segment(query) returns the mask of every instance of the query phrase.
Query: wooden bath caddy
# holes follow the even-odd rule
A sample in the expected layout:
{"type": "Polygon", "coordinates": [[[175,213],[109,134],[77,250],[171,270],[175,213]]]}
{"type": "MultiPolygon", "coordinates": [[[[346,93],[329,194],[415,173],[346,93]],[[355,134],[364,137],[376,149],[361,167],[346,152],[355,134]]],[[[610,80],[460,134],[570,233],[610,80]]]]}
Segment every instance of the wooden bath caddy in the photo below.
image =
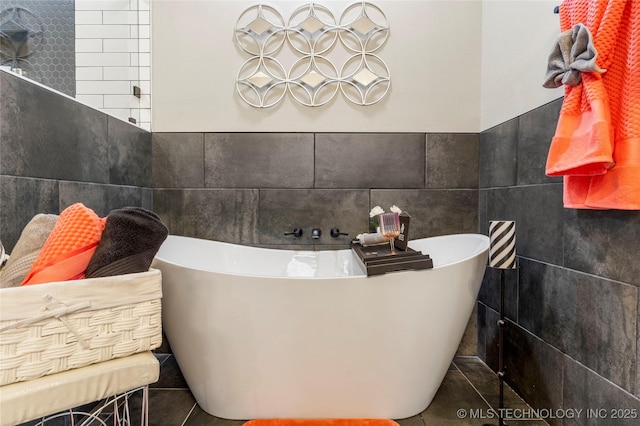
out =
{"type": "Polygon", "coordinates": [[[384,244],[365,247],[356,242],[351,242],[351,248],[359,262],[360,265],[368,276],[380,275],[385,273],[406,270],[420,270],[433,268],[433,262],[429,255],[409,248],[405,250],[396,249],[396,253],[391,255],[390,244],[384,244]]]}

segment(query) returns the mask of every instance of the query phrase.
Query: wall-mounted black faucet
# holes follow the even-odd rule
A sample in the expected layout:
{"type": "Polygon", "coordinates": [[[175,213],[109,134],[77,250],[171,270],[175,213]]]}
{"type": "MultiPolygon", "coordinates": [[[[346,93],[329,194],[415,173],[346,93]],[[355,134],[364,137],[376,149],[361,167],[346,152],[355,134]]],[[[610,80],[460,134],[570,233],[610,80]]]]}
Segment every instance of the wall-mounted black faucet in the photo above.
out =
{"type": "Polygon", "coordinates": [[[295,229],[291,232],[285,232],[284,235],[293,235],[297,238],[301,237],[303,234],[303,230],[300,228],[293,228],[295,229]]]}
{"type": "Polygon", "coordinates": [[[311,238],[314,239],[320,239],[321,235],[321,229],[317,228],[314,228],[312,231],[311,238]]]}
{"type": "Polygon", "coordinates": [[[330,230],[330,234],[332,238],[337,238],[343,235],[345,236],[349,234],[347,233],[341,233],[338,228],[333,228],[330,230]]]}

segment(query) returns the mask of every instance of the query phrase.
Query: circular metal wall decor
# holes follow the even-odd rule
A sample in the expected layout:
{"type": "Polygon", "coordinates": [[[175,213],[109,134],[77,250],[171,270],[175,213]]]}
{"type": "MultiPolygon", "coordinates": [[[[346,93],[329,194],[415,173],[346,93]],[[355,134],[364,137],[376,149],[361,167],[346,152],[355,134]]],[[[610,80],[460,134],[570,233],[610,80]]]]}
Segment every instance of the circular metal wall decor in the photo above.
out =
{"type": "Polygon", "coordinates": [[[250,56],[239,69],[236,80],[236,91],[247,104],[257,108],[267,108],[277,105],[287,94],[301,105],[313,107],[324,105],[333,100],[338,93],[342,93],[345,99],[355,104],[364,106],[376,104],[386,96],[390,87],[390,72],[382,58],[376,54],[385,44],[390,32],[386,16],[379,7],[363,0],[348,6],[337,21],[329,8],[316,3],[306,4],[296,9],[286,23],[281,14],[271,6],[259,4],[250,7],[242,12],[235,26],[235,39],[241,49],[250,56]],[[283,58],[294,59],[290,66],[283,65],[283,58]],[[338,60],[342,61],[339,67],[335,64],[338,60]]]}

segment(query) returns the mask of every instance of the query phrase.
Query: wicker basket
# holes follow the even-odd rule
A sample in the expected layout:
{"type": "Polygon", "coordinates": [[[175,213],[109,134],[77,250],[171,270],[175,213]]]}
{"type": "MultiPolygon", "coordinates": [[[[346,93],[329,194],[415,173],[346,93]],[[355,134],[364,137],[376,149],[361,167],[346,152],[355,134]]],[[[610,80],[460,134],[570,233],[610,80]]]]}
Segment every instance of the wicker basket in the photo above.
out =
{"type": "Polygon", "coordinates": [[[0,289],[0,385],[29,380],[51,374],[145,351],[159,347],[162,341],[161,308],[162,287],[160,270],[151,270],[146,272],[109,277],[42,284],[29,286],[0,289]]]}

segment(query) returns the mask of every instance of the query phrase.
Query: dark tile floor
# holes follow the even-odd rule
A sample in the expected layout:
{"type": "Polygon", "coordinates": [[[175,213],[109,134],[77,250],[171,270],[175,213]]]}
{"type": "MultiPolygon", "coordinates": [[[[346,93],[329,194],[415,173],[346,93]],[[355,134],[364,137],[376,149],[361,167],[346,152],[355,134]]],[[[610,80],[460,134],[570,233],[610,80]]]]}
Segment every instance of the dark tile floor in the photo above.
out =
{"type": "MultiPolygon", "coordinates": [[[[495,374],[477,357],[456,357],[434,399],[428,408],[418,415],[405,419],[397,420],[400,426],[432,426],[468,425],[479,426],[490,424],[498,424],[498,418],[489,418],[491,407],[497,411],[499,400],[499,382],[495,374]]],[[[245,422],[221,419],[210,415],[201,409],[195,401],[184,380],[172,354],[156,354],[161,363],[160,381],[150,386],[149,420],[151,426],[198,426],[202,425],[223,426],[240,426],[245,422]]],[[[505,414],[513,413],[514,417],[522,418],[534,413],[524,401],[505,385],[505,407],[511,410],[503,410],[505,414]]],[[[544,420],[529,419],[525,420],[512,420],[506,423],[510,426],[515,425],[537,426],[548,425],[544,420]]]]}

